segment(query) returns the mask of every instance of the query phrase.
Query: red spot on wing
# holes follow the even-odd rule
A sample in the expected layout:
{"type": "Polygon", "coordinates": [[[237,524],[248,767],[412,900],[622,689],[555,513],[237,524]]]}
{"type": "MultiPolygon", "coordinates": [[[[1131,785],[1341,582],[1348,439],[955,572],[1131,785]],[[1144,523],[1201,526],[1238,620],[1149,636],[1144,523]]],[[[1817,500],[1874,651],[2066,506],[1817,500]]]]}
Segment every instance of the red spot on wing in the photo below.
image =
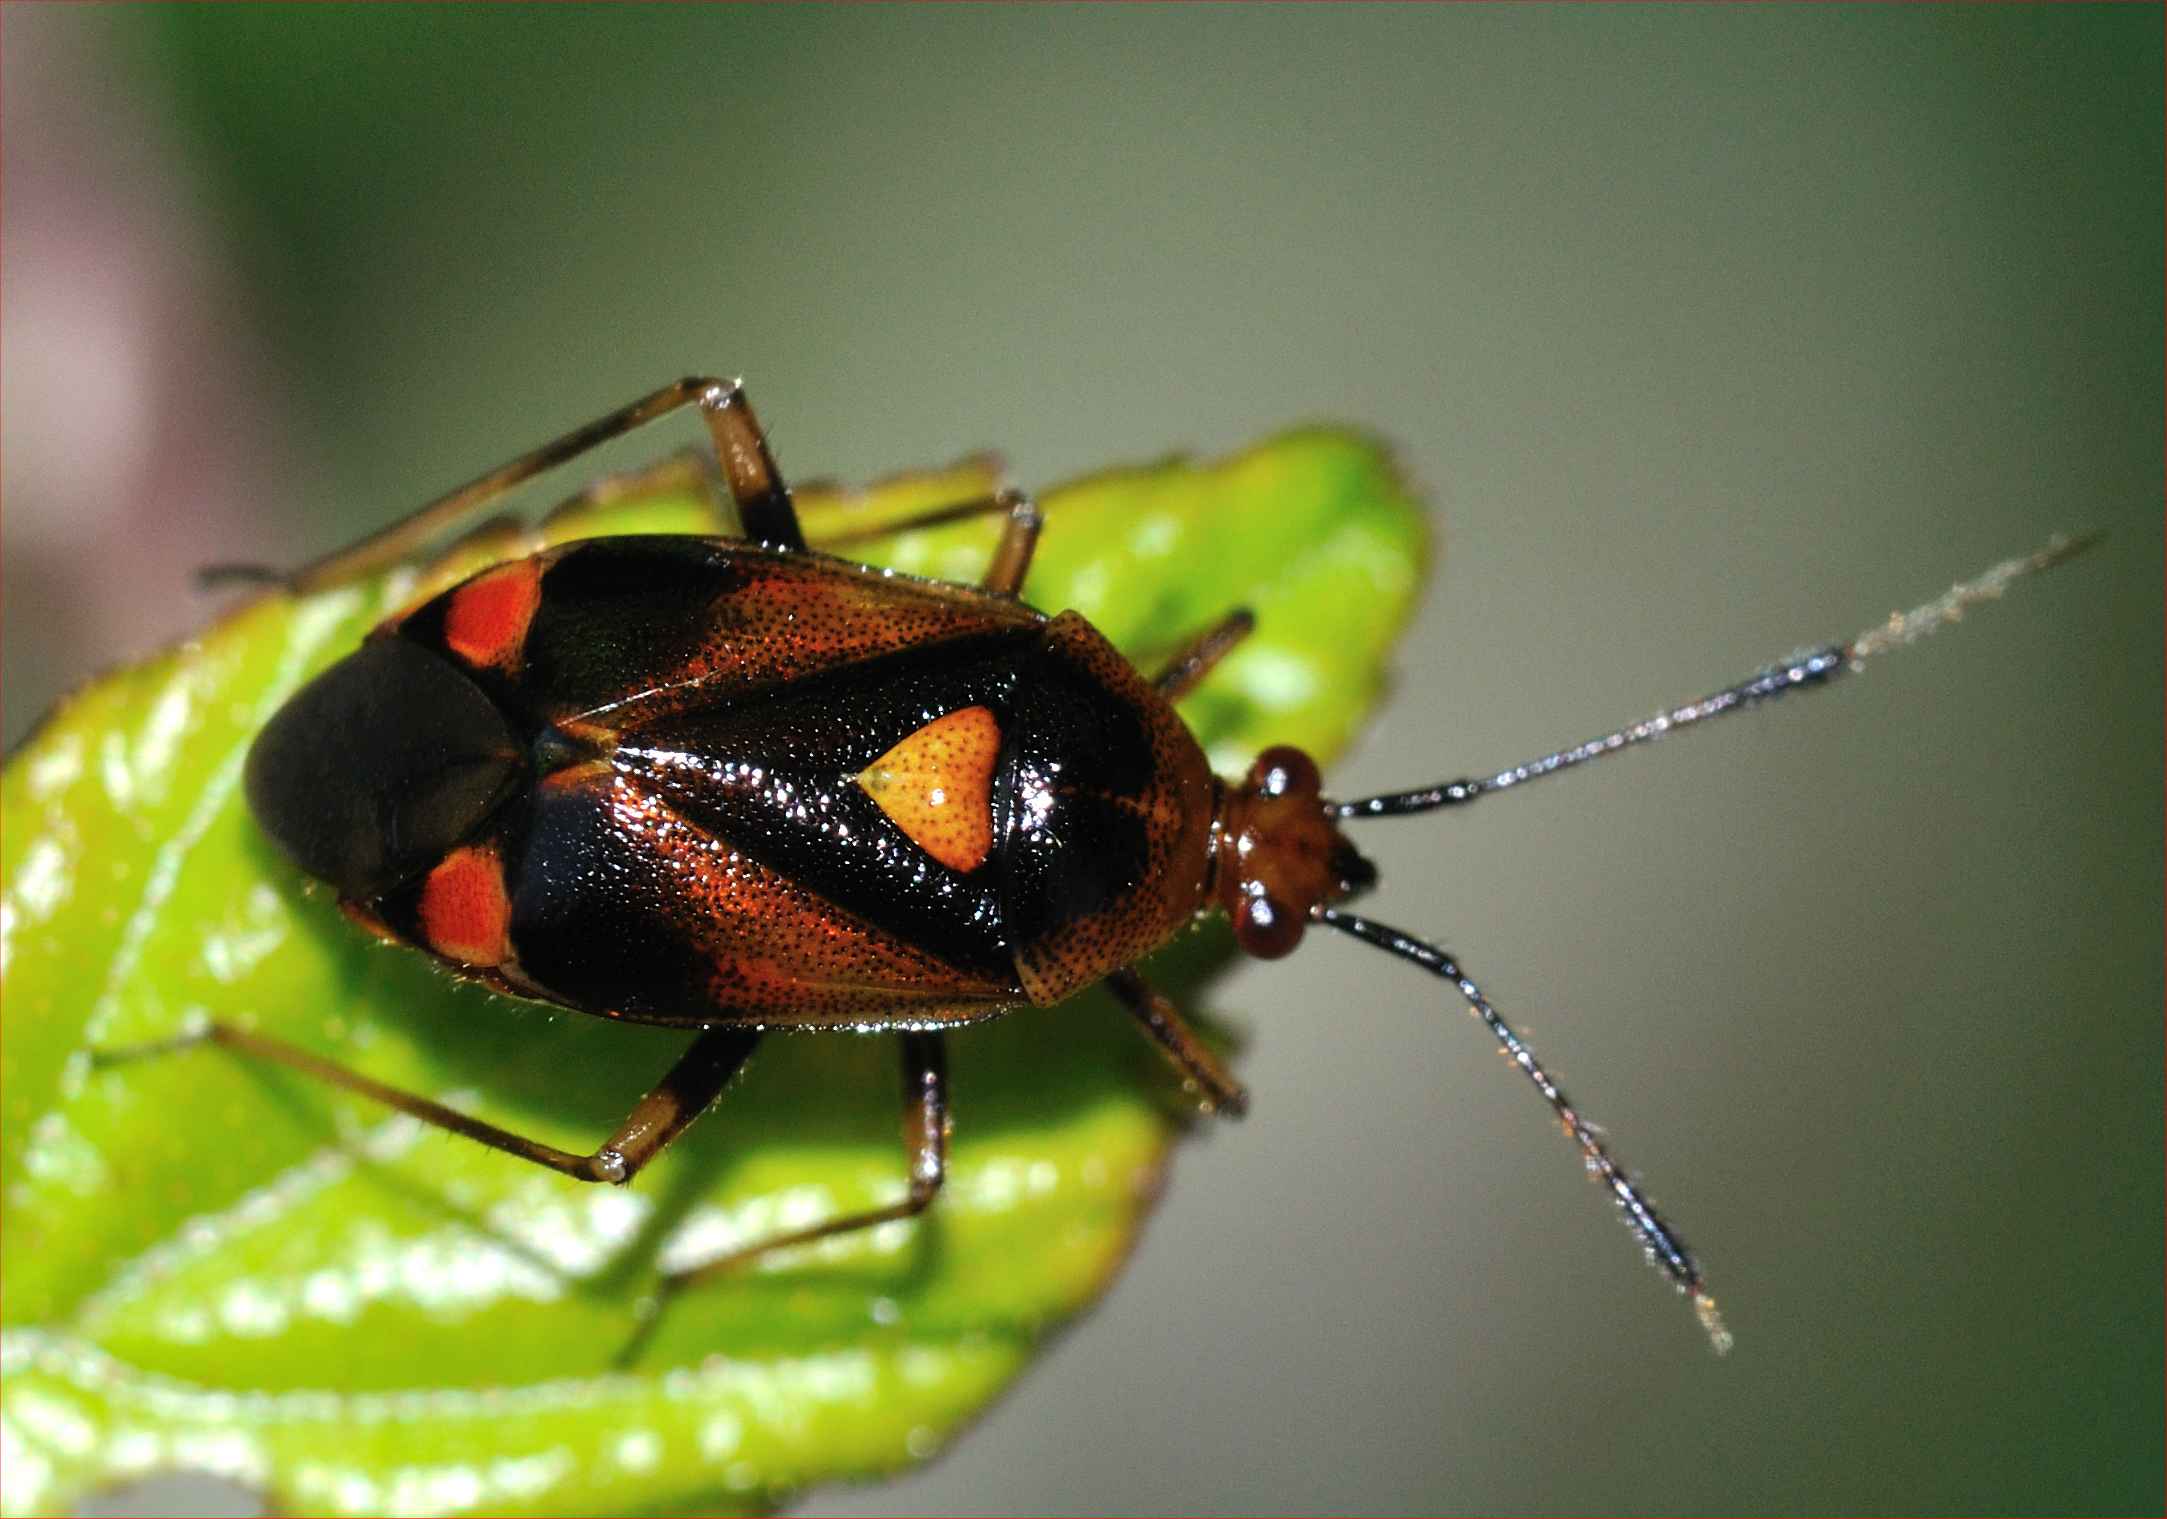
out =
{"type": "Polygon", "coordinates": [[[510,959],[509,933],[510,907],[501,861],[492,848],[473,846],[453,850],[431,872],[423,887],[418,913],[429,947],[443,956],[476,967],[495,967],[510,959]]]}
{"type": "Polygon", "coordinates": [[[447,646],[460,657],[476,667],[507,668],[516,662],[539,599],[540,566],[535,559],[529,558],[502,565],[475,578],[453,592],[445,614],[444,635],[447,646]]]}

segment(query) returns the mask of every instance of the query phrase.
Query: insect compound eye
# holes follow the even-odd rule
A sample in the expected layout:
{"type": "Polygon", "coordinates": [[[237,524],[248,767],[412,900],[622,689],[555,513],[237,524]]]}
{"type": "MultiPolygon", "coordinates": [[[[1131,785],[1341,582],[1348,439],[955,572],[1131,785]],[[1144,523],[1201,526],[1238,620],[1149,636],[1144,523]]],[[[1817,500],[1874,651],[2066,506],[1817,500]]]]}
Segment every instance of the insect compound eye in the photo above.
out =
{"type": "Polygon", "coordinates": [[[1306,925],[1305,920],[1266,892],[1259,890],[1243,897],[1232,916],[1233,928],[1239,945],[1245,953],[1260,959],[1277,959],[1289,954],[1301,941],[1306,925]]]}
{"type": "Polygon", "coordinates": [[[1252,765],[1249,778],[1251,788],[1259,795],[1268,798],[1317,795],[1321,788],[1321,776],[1313,760],[1304,751],[1280,744],[1264,750],[1252,765]]]}
{"type": "Polygon", "coordinates": [[[449,662],[409,642],[390,637],[372,641],[324,671],[292,697],[268,722],[249,750],[244,778],[249,805],[260,826],[300,868],[351,898],[373,897],[429,868],[480,824],[511,789],[521,773],[521,752],[503,715],[486,695],[449,662]]]}

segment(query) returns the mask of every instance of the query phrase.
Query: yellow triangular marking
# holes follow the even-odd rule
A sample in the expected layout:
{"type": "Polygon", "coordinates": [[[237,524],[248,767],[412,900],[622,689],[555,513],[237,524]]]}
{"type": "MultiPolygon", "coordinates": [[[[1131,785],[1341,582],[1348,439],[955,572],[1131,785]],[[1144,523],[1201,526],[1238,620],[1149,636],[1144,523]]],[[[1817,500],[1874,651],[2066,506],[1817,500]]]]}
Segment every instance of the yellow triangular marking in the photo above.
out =
{"type": "Polygon", "coordinates": [[[954,711],[920,728],[888,751],[857,777],[859,784],[903,832],[937,861],[959,872],[971,872],[986,860],[993,843],[991,784],[1001,745],[1000,728],[993,712],[982,705],[954,711]]]}

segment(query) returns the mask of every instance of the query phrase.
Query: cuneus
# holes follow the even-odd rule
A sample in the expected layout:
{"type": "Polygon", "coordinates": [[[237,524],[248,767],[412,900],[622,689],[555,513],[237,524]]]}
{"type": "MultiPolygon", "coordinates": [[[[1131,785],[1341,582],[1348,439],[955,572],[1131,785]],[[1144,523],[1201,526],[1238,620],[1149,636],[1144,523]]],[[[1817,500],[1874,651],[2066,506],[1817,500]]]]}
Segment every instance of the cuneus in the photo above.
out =
{"type": "Polygon", "coordinates": [[[982,582],[972,587],[886,574],[808,550],[783,478],[739,385],[689,378],[556,440],[278,582],[291,595],[320,591],[405,558],[533,476],[672,410],[697,409],[740,514],[744,536],[587,539],[504,561],[390,618],[277,711],[250,749],[245,789],[261,828],[362,927],[506,994],[601,1016],[698,1030],[678,1062],[592,1153],[564,1152],[233,1023],[213,1020],[168,1043],[100,1054],[102,1064],[205,1044],[290,1067],[579,1181],[626,1184],[716,1100],[768,1030],[900,1033],[907,1187],[899,1202],[772,1236],[666,1278],[655,1303],[770,1251],[922,1213],[943,1188],[949,1127],[946,1030],[1105,982],[1209,1111],[1240,1115],[1247,1094],[1136,965],[1204,913],[1223,910],[1243,951],[1268,959],[1289,954],[1313,924],[1351,936],[1441,978],[1539,1092],[1652,1260],[1689,1299],[1718,1350],[1730,1341],[1695,1256],[1452,953],[1341,905],[1377,879],[1343,827],[1477,801],[1793,692],[1827,685],[1874,654],[1916,639],[2078,547],[2056,541],[1853,639],[1797,654],[1706,697],[1581,744],[1478,777],[1348,802],[1325,799],[1316,765],[1294,748],[1267,749],[1239,783],[1216,779],[1173,706],[1248,634],[1250,615],[1235,608],[1147,677],[1073,611],[1048,617],[1017,600],[1043,521],[1029,498],[1010,491],[926,518],[997,515],[1004,529],[982,582]]]}

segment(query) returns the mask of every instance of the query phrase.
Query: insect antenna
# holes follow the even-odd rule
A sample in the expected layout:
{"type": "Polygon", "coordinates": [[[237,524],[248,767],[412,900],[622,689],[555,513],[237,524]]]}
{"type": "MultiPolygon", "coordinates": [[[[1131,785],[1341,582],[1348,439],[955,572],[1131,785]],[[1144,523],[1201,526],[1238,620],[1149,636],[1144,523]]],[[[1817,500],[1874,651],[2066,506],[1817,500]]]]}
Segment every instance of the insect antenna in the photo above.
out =
{"type": "MultiPolygon", "coordinates": [[[[2004,561],[1908,612],[1898,613],[1848,641],[1803,650],[1702,698],[1588,741],[1482,776],[1468,777],[1420,789],[1323,804],[1327,816],[1339,822],[1411,814],[1464,803],[1537,780],[1798,690],[1825,686],[1875,656],[1913,643],[1959,620],[1972,608],[2000,596],[2013,581],[2069,560],[2098,540],[2097,533],[2070,539],[2057,537],[2034,553],[2004,561]]],[[[1310,917],[1437,975],[1451,984],[1507,1055],[1549,1103],[1566,1133],[1580,1148],[1589,1171],[1609,1193],[1650,1258],[1690,1300],[1718,1354],[1733,1345],[1699,1266],[1686,1244],[1619,1164],[1599,1135],[1449,952],[1384,924],[1319,903],[1310,917]]]]}
{"type": "Polygon", "coordinates": [[[1527,1045],[1447,951],[1387,925],[1325,905],[1316,910],[1315,920],[1410,962],[1449,982],[1493,1035],[1502,1051],[1548,1101],[1568,1137],[1580,1147],[1588,1170],[1610,1195],[1651,1261],[1688,1297],[1717,1354],[1727,1353],[1733,1343],[1701,1269],[1686,1243],[1662,1216],[1527,1045]]]}
{"type": "Polygon", "coordinates": [[[1795,691],[1827,685],[1872,657],[1918,641],[1961,618],[1972,608],[2001,596],[2012,581],[2067,561],[2099,541],[2097,532],[2070,538],[2056,537],[2032,554],[2006,560],[1909,612],[1897,613],[1847,642],[1824,645],[1791,655],[1734,684],[1621,729],[1484,776],[1467,777],[1424,788],[1327,804],[1328,815],[1343,820],[1405,815],[1470,802],[1490,793],[1505,791],[1795,691]]]}

